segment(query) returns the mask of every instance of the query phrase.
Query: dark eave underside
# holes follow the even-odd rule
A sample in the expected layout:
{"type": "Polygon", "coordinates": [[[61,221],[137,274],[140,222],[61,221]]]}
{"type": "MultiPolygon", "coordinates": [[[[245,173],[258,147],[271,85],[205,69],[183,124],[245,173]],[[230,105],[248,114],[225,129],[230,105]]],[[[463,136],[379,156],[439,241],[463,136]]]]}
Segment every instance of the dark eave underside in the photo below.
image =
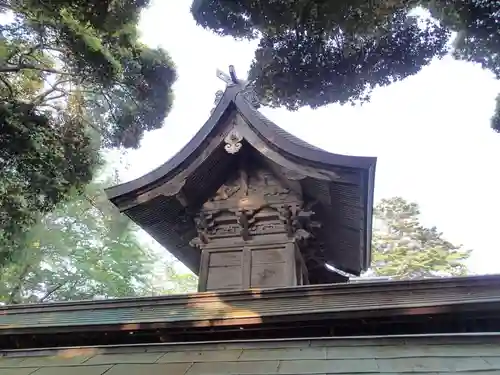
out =
{"type": "MultiPolygon", "coordinates": [[[[359,185],[329,183],[308,178],[302,182],[302,190],[312,199],[322,200],[324,198],[331,203],[324,202],[317,207],[315,220],[325,223],[336,223],[333,227],[326,225],[319,229],[318,239],[328,245],[323,255],[330,264],[346,272],[356,274],[369,266],[369,231],[370,227],[365,224],[368,213],[361,208],[360,204],[366,194],[359,185]]],[[[200,251],[189,246],[189,241],[197,235],[193,219],[190,212],[185,210],[176,198],[161,195],[153,199],[123,211],[127,215],[195,273],[198,274],[200,251]]],[[[224,182],[228,171],[234,169],[235,157],[229,156],[221,146],[203,162],[202,166],[190,175],[183,188],[183,194],[189,202],[195,202],[195,206],[201,204],[224,182]]],[[[318,281],[310,280],[314,283],[325,283],[336,282],[336,274],[323,269],[313,271],[313,277],[317,277],[318,281]]]]}
{"type": "Polygon", "coordinates": [[[418,334],[422,333],[491,332],[500,330],[500,275],[458,278],[356,283],[339,285],[286,288],[257,291],[206,293],[187,295],[102,301],[87,301],[24,306],[11,306],[0,309],[0,348],[7,349],[17,338],[24,348],[41,342],[74,345],[93,345],[118,343],[155,342],[173,340],[192,341],[201,340],[329,336],[384,334],[418,334]]]}

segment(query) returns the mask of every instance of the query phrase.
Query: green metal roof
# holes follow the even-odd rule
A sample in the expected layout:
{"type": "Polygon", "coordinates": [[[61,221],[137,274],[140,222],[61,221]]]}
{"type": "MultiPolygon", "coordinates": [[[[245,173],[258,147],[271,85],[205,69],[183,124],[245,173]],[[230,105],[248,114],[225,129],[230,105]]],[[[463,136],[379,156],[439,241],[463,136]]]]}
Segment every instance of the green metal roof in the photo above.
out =
{"type": "Polygon", "coordinates": [[[398,310],[402,314],[416,314],[417,310],[433,308],[436,313],[452,307],[480,304],[500,303],[500,276],[478,276],[474,277],[447,278],[405,281],[382,281],[363,283],[321,285],[261,290],[251,290],[144,298],[54,303],[29,305],[13,305],[0,307],[0,336],[18,333],[31,333],[49,330],[53,331],[70,332],[79,327],[83,329],[90,326],[104,326],[108,329],[127,330],[137,330],[139,325],[144,328],[148,325],[161,324],[172,326],[214,326],[242,324],[259,324],[264,320],[280,321],[292,317],[311,317],[328,314],[348,316],[357,313],[360,317],[398,310]]]}
{"type": "Polygon", "coordinates": [[[353,374],[378,375],[382,374],[459,375],[498,375],[500,371],[500,338],[496,336],[477,336],[470,336],[377,338],[355,338],[348,340],[319,339],[315,340],[263,341],[186,345],[182,344],[104,348],[94,347],[67,348],[41,351],[6,351],[0,359],[0,375],[145,375],[171,375],[254,374],[268,375],[291,374],[353,374]]]}

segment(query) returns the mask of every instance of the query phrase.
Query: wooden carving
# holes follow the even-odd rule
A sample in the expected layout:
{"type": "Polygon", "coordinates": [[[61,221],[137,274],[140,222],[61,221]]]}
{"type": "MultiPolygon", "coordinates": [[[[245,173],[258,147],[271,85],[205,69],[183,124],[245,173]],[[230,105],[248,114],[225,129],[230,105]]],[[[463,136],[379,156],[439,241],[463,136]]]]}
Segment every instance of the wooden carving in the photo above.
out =
{"type": "Polygon", "coordinates": [[[293,205],[285,204],[281,209],[281,219],[285,225],[287,231],[287,235],[296,239],[300,242],[314,237],[315,228],[316,229],[320,227],[321,224],[311,219],[315,212],[307,208],[307,205],[304,209],[300,204],[293,205]]]}
{"type": "MultiPolygon", "coordinates": [[[[242,162],[239,169],[235,169],[233,174],[202,207],[196,216],[197,236],[190,242],[194,246],[198,246],[202,251],[202,262],[200,274],[200,290],[224,290],[255,287],[275,287],[307,284],[309,279],[303,253],[308,263],[318,267],[323,264],[316,245],[316,229],[319,225],[314,220],[313,203],[305,205],[300,196],[289,188],[284,181],[267,169],[250,167],[242,162]]],[[[243,159],[243,153],[238,161],[243,159]]]]}
{"type": "MultiPolygon", "coordinates": [[[[294,200],[299,200],[299,197],[294,197],[289,188],[285,187],[269,172],[261,169],[252,171],[248,171],[245,169],[241,168],[219,188],[214,196],[205,204],[205,208],[213,208],[212,202],[230,201],[226,208],[237,207],[241,207],[244,201],[260,202],[263,206],[267,203],[265,197],[275,201],[281,197],[288,197],[294,200]]],[[[254,209],[260,208],[255,205],[254,209]]]]}
{"type": "Polygon", "coordinates": [[[219,201],[226,200],[231,197],[237,192],[240,190],[240,186],[234,186],[223,184],[217,191],[215,195],[211,200],[214,201],[219,201]]]}
{"type": "Polygon", "coordinates": [[[198,235],[190,241],[190,246],[201,248],[202,246],[208,242],[208,235],[207,231],[208,229],[208,225],[207,220],[203,212],[200,212],[195,219],[195,223],[198,235]]]}
{"type": "Polygon", "coordinates": [[[314,212],[307,207],[303,207],[301,199],[281,183],[271,171],[261,168],[248,169],[242,166],[220,187],[212,198],[205,203],[197,218],[198,237],[191,242],[195,246],[202,246],[220,241],[227,241],[231,238],[247,241],[257,236],[274,235],[282,235],[284,239],[296,239],[302,242],[314,236],[314,229],[317,224],[310,219],[314,212]]]}
{"type": "Polygon", "coordinates": [[[254,194],[268,196],[276,196],[285,195],[290,193],[290,189],[283,187],[280,183],[274,176],[271,172],[261,169],[256,171],[249,176],[248,184],[249,194],[254,194]]]}

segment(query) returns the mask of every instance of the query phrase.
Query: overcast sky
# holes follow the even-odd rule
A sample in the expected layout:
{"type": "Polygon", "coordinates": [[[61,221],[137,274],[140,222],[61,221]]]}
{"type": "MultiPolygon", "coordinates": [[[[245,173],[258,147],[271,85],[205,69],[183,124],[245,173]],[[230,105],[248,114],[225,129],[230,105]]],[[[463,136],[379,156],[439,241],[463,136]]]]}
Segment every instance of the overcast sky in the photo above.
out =
{"type": "MultiPolygon", "coordinates": [[[[482,273],[500,272],[499,220],[500,206],[500,136],[490,129],[489,120],[493,112],[495,95],[500,91],[500,83],[495,81],[491,74],[474,65],[446,58],[434,62],[415,76],[375,92],[371,103],[358,107],[332,105],[316,110],[306,108],[296,112],[288,112],[283,109],[263,109],[264,113],[273,121],[288,131],[312,144],[331,152],[378,157],[375,188],[376,199],[400,196],[420,204],[425,225],[436,225],[450,241],[475,249],[469,265],[473,272],[482,273]]],[[[228,65],[234,64],[240,77],[244,77],[252,60],[256,44],[216,36],[195,25],[189,12],[190,0],[156,0],[143,15],[141,25],[143,40],[151,46],[161,46],[169,52],[176,64],[179,77],[175,87],[174,107],[163,128],[146,134],[139,150],[130,153],[128,158],[129,168],[123,174],[123,179],[128,180],[141,176],[163,163],[187,143],[207,119],[214,102],[215,92],[226,85],[214,75],[217,68],[227,71],[228,65]]]]}

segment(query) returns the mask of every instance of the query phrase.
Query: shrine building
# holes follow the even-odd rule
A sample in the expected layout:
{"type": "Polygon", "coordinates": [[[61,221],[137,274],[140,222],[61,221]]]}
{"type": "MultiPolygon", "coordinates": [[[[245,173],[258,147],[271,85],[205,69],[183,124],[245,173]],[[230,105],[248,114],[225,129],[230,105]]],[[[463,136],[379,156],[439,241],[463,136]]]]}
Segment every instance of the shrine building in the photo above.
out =
{"type": "Polygon", "coordinates": [[[135,180],[109,188],[106,193],[113,204],[199,277],[198,292],[192,294],[149,297],[0,306],[0,375],[293,375],[297,374],[388,375],[500,375],[500,275],[406,280],[386,280],[358,278],[371,264],[371,251],[375,158],[330,153],[297,138],[265,117],[259,110],[260,105],[249,84],[238,79],[231,67],[229,75],[218,73],[228,86],[218,94],[216,105],[196,135],[177,154],[156,169],[135,180]]]}

